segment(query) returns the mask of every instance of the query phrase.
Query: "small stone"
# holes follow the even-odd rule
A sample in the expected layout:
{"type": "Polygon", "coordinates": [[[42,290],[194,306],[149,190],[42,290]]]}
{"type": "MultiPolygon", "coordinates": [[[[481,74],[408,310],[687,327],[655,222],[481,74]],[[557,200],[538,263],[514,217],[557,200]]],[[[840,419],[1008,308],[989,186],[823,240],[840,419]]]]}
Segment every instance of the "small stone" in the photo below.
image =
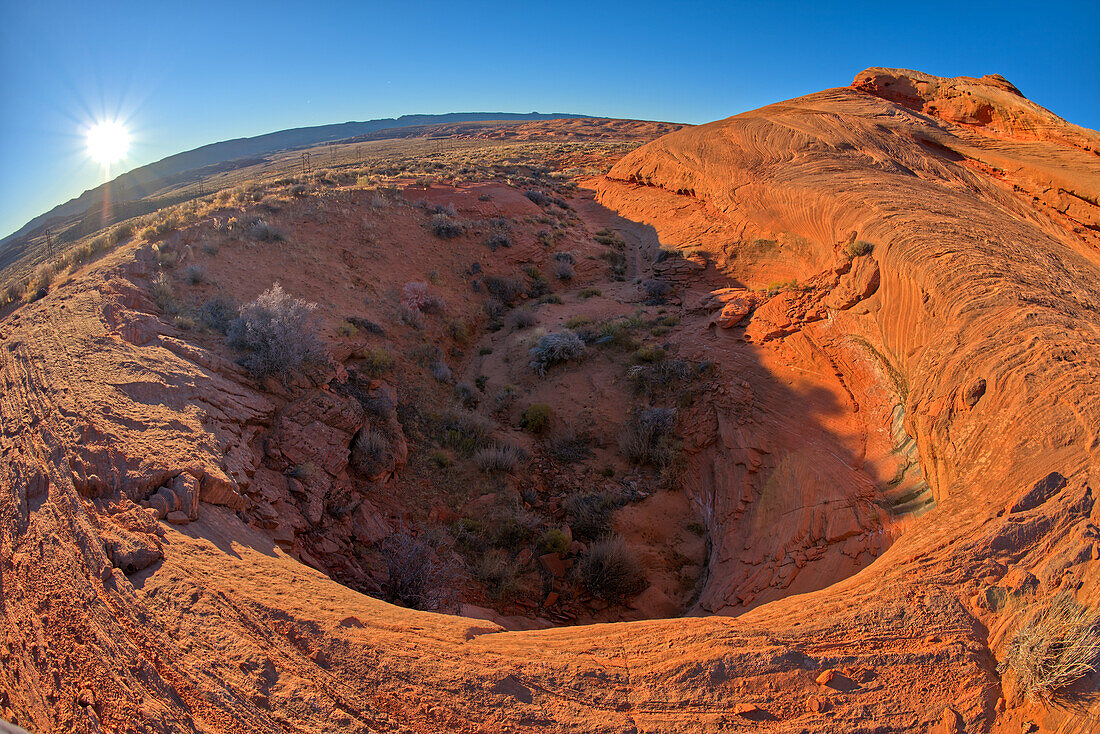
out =
{"type": "Polygon", "coordinates": [[[835,670],[830,669],[821,673],[815,678],[815,682],[819,685],[827,686],[836,678],[837,674],[835,670]]]}
{"type": "Polygon", "coordinates": [[[749,703],[739,703],[734,706],[733,710],[734,714],[744,716],[760,712],[761,710],[757,705],[749,703]]]}
{"type": "Polygon", "coordinates": [[[166,518],[169,523],[179,525],[189,524],[190,518],[186,512],[180,511],[174,511],[169,513],[168,513],[166,518]]]}
{"type": "Polygon", "coordinates": [[[544,602],[543,607],[549,607],[555,605],[559,599],[559,592],[550,592],[547,596],[544,602]]]}
{"type": "Polygon", "coordinates": [[[828,707],[826,700],[815,696],[809,696],[806,701],[806,711],[813,713],[821,713],[826,711],[828,707]]]}

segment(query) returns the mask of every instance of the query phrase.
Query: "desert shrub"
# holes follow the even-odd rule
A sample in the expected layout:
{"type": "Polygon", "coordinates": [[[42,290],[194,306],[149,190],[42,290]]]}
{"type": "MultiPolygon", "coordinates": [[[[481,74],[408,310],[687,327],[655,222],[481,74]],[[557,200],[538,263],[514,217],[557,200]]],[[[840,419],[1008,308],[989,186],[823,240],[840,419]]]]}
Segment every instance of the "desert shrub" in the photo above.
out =
{"type": "Polygon", "coordinates": [[[465,228],[461,223],[456,221],[446,213],[440,212],[432,216],[430,224],[431,231],[438,237],[442,239],[452,239],[460,236],[465,233],[465,228]]]}
{"type": "Polygon", "coordinates": [[[571,544],[569,537],[560,529],[555,528],[547,530],[541,534],[536,543],[536,547],[539,552],[543,554],[550,553],[557,553],[563,555],[568,552],[571,544]]]}
{"type": "Polygon", "coordinates": [[[445,413],[436,420],[436,430],[439,443],[443,446],[454,449],[468,457],[488,445],[490,437],[496,426],[491,420],[476,413],[464,410],[453,410],[445,413]]]}
{"type": "Polygon", "coordinates": [[[272,213],[277,213],[282,207],[281,203],[274,195],[266,195],[259,202],[259,207],[265,211],[272,213]]]}
{"type": "Polygon", "coordinates": [[[386,568],[386,576],[381,586],[382,595],[387,601],[410,608],[428,611],[438,609],[447,603],[454,588],[457,574],[456,564],[450,558],[444,557],[445,549],[435,547],[424,539],[403,533],[399,533],[390,537],[383,545],[386,568]]]}
{"type": "Polygon", "coordinates": [[[466,346],[473,336],[474,329],[472,325],[462,320],[456,319],[448,322],[446,326],[446,332],[456,344],[466,346]]]}
{"type": "Polygon", "coordinates": [[[869,242],[862,240],[857,240],[850,243],[846,247],[846,251],[849,257],[852,258],[869,255],[873,250],[874,246],[869,242]]]}
{"type": "Polygon", "coordinates": [[[452,378],[452,372],[449,366],[442,362],[438,361],[432,363],[429,369],[434,379],[439,382],[449,382],[452,378]]]}
{"type": "Polygon", "coordinates": [[[551,198],[544,193],[534,189],[525,191],[525,196],[534,203],[539,206],[548,206],[551,202],[551,198]]]}
{"type": "Polygon", "coordinates": [[[634,362],[640,364],[652,364],[664,361],[667,357],[667,352],[662,347],[650,345],[644,346],[634,352],[631,357],[634,362]]]}
{"type": "Polygon", "coordinates": [[[585,344],[574,332],[567,330],[559,332],[546,334],[541,337],[535,347],[530,350],[529,354],[532,359],[530,365],[535,372],[540,375],[545,375],[547,369],[556,364],[562,363],[579,356],[585,351],[585,344]]]}
{"type": "Polygon", "coordinates": [[[216,297],[209,300],[200,307],[198,315],[200,322],[206,327],[223,334],[227,332],[232,321],[238,316],[239,310],[235,301],[221,297],[216,297]]]}
{"type": "Polygon", "coordinates": [[[530,406],[524,410],[521,416],[520,425],[523,429],[534,435],[542,435],[550,426],[552,415],[552,410],[549,405],[542,403],[538,403],[530,406]]]}
{"type": "Polygon", "coordinates": [[[998,668],[1001,673],[1010,670],[1014,673],[1021,692],[1030,698],[1049,699],[1060,689],[1097,670],[1100,665],[1100,612],[1079,605],[1070,593],[1064,591],[1044,600],[1035,602],[1024,609],[1021,622],[1009,643],[1005,656],[998,668]]]}
{"type": "Polygon", "coordinates": [[[577,566],[577,577],[591,594],[609,601],[621,601],[643,590],[648,585],[641,566],[620,536],[610,536],[592,544],[577,566]]]}
{"type": "Polygon", "coordinates": [[[159,267],[166,268],[174,268],[178,261],[179,256],[175,249],[174,245],[167,242],[162,242],[153,246],[153,254],[154,260],[159,267]]]}
{"type": "Polygon", "coordinates": [[[579,434],[569,427],[559,431],[548,440],[546,447],[548,454],[556,461],[563,464],[578,463],[592,456],[593,452],[586,437],[579,434]]]}
{"type": "Polygon", "coordinates": [[[492,549],[482,556],[474,568],[474,577],[485,584],[490,597],[498,600],[514,596],[519,590],[518,578],[519,570],[516,563],[511,559],[507,553],[499,549],[492,549]]]}
{"type": "Polygon", "coordinates": [[[184,270],[184,276],[187,281],[192,284],[197,284],[203,282],[205,279],[205,268],[199,264],[191,264],[184,270]]]}
{"type": "Polygon", "coordinates": [[[297,183],[290,186],[288,190],[291,196],[298,198],[303,198],[308,195],[309,189],[307,185],[302,183],[297,183]]]}
{"type": "Polygon", "coordinates": [[[132,237],[134,232],[134,228],[132,224],[128,223],[123,223],[114,228],[108,236],[111,245],[116,245],[132,237]]]}
{"type": "Polygon", "coordinates": [[[785,291],[798,290],[802,287],[796,279],[787,279],[789,280],[775,281],[768,284],[765,289],[768,296],[773,296],[785,291]]]}
{"type": "Polygon", "coordinates": [[[386,349],[379,347],[367,347],[362,350],[360,354],[360,370],[369,377],[378,378],[387,373],[393,368],[395,360],[393,355],[386,349]]]}
{"type": "Polygon", "coordinates": [[[508,320],[512,327],[517,330],[531,327],[537,323],[537,318],[534,312],[528,308],[519,308],[511,313],[508,320]]]}
{"type": "Polygon", "coordinates": [[[652,396],[679,383],[687,382],[699,371],[686,361],[664,359],[653,363],[633,365],[627,370],[627,376],[638,393],[652,396]]]}
{"type": "Polygon", "coordinates": [[[413,309],[401,304],[398,308],[398,318],[400,322],[405,324],[416,330],[422,330],[424,327],[424,321],[422,313],[419,309],[413,309]]]}
{"type": "Polygon", "coordinates": [[[342,337],[349,338],[358,335],[359,331],[357,327],[348,320],[344,320],[336,326],[336,334],[342,337]]]}
{"type": "Polygon", "coordinates": [[[511,238],[507,233],[500,231],[489,232],[485,239],[484,243],[490,250],[495,252],[500,247],[508,248],[512,247],[512,242],[511,238]]]}
{"type": "Polygon", "coordinates": [[[170,278],[164,273],[158,273],[153,279],[151,285],[151,293],[156,303],[161,310],[168,314],[174,314],[178,312],[179,307],[174,294],[174,289],[170,278]]]}
{"type": "Polygon", "coordinates": [[[557,261],[554,265],[554,274],[559,280],[566,281],[572,280],[575,276],[575,271],[574,267],[570,262],[562,261],[557,261]]]}
{"type": "Polygon", "coordinates": [[[506,384],[499,389],[493,399],[494,404],[493,409],[496,412],[502,412],[507,410],[514,402],[518,394],[518,390],[514,385],[506,384]]]}
{"type": "Polygon", "coordinates": [[[375,335],[384,336],[385,334],[384,329],[378,324],[368,319],[351,316],[346,319],[359,329],[375,335]]]}
{"type": "Polygon", "coordinates": [[[369,476],[377,472],[391,451],[391,444],[387,437],[379,431],[362,429],[351,444],[351,465],[362,474],[369,476]]]}
{"type": "Polygon", "coordinates": [[[461,382],[456,384],[453,391],[453,395],[456,401],[466,409],[472,409],[476,407],[479,401],[479,396],[477,390],[467,382],[461,382]]]}
{"type": "Polygon", "coordinates": [[[513,278],[500,277],[496,276],[488,276],[484,282],[486,291],[497,300],[503,304],[508,306],[512,305],[525,294],[526,289],[523,283],[513,278]]]}
{"type": "Polygon", "coordinates": [[[420,311],[428,298],[428,285],[425,283],[413,282],[409,282],[402,288],[401,299],[400,303],[402,307],[412,310],[420,311]]]}
{"type": "Polygon", "coordinates": [[[428,284],[424,283],[410,282],[403,287],[402,292],[401,306],[405,309],[427,313],[442,313],[446,307],[445,300],[438,296],[430,294],[428,284]]]}
{"type": "Polygon", "coordinates": [[[193,330],[195,326],[195,322],[192,318],[180,315],[175,315],[172,320],[173,325],[180,329],[188,331],[193,330]]]}
{"type": "Polygon", "coordinates": [[[646,295],[646,305],[659,305],[664,303],[666,298],[671,291],[671,285],[667,280],[653,279],[648,279],[642,282],[642,287],[646,295]]]}
{"type": "Polygon", "coordinates": [[[583,299],[587,299],[593,297],[597,297],[602,296],[602,292],[600,289],[592,287],[587,287],[582,289],[579,293],[579,297],[583,299]]]}
{"type": "Polygon", "coordinates": [[[429,366],[434,362],[442,360],[443,352],[439,347],[433,344],[424,343],[416,346],[409,353],[409,357],[418,364],[422,366],[429,366]]]}
{"type": "Polygon", "coordinates": [[[666,408],[654,407],[635,413],[627,423],[620,437],[620,446],[624,454],[633,461],[640,464],[647,464],[660,467],[665,466],[671,461],[673,454],[671,435],[675,425],[675,416],[672,410],[666,408]]]}
{"type": "Polygon", "coordinates": [[[541,296],[538,300],[538,304],[563,304],[564,302],[560,294],[555,293],[551,293],[541,296]]]}
{"type": "Polygon", "coordinates": [[[574,536],[588,540],[595,540],[609,533],[612,516],[615,510],[624,505],[626,501],[622,496],[609,492],[599,491],[572,495],[566,498],[562,506],[570,520],[574,536]]]}
{"type": "Polygon", "coordinates": [[[421,311],[430,314],[442,314],[446,309],[446,301],[439,295],[429,294],[421,306],[421,311]]]}
{"type": "Polygon", "coordinates": [[[158,217],[140,231],[140,236],[145,240],[150,242],[160,239],[177,230],[180,224],[179,216],[174,213],[158,215],[158,217]]]}
{"type": "Polygon", "coordinates": [[[575,257],[571,253],[567,252],[555,252],[552,259],[556,262],[562,262],[570,264],[575,264],[575,257]]]}
{"type": "Polygon", "coordinates": [[[230,345],[247,352],[239,361],[256,377],[278,376],[285,381],[287,376],[307,363],[321,359],[322,347],[313,333],[313,311],[317,306],[290,296],[277,281],[272,287],[241,308],[239,316],[231,322],[227,332],[230,345]]]}
{"type": "Polygon", "coordinates": [[[612,276],[616,279],[621,279],[625,275],[627,263],[626,257],[622,252],[615,250],[608,250],[601,254],[600,258],[604,260],[608,263],[612,276]]]}
{"type": "Polygon", "coordinates": [[[496,446],[487,447],[477,451],[473,460],[480,470],[486,473],[514,473],[527,458],[526,452],[520,447],[510,444],[504,444],[496,446]]]}
{"type": "Polygon", "coordinates": [[[533,266],[525,267],[525,272],[529,279],[527,287],[527,295],[531,298],[537,298],[546,294],[549,292],[549,284],[545,277],[533,266]]]}
{"type": "Polygon", "coordinates": [[[258,218],[248,227],[248,234],[252,239],[263,242],[272,242],[281,241],[286,239],[285,233],[280,229],[263,218],[258,218]]]}

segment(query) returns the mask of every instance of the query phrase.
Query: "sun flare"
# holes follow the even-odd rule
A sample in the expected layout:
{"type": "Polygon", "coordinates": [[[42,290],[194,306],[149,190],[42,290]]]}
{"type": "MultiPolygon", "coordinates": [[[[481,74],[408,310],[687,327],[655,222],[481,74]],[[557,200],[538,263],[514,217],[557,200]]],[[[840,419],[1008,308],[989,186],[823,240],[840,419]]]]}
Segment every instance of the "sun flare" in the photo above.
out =
{"type": "Polygon", "coordinates": [[[107,120],[97,123],[88,130],[86,137],[87,150],[90,157],[104,165],[108,165],[122,159],[128,151],[130,142],[130,134],[120,122],[107,120]]]}

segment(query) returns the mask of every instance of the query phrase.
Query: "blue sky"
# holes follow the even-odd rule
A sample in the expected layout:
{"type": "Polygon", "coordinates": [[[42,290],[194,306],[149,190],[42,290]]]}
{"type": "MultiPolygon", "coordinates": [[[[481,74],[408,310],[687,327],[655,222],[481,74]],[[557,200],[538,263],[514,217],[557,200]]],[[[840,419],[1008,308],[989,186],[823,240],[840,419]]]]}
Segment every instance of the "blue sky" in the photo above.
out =
{"type": "Polygon", "coordinates": [[[135,137],[130,156],[113,174],[205,143],[299,126],[423,113],[462,111],[565,112],[701,123],[828,87],[847,85],[858,71],[869,66],[901,66],[946,76],[1001,73],[1032,99],[1077,124],[1100,129],[1100,3],[928,2],[917,3],[739,2],[429,2],[179,2],[100,0],[65,2],[0,0],[0,237],[15,230],[32,217],[100,183],[104,172],[85,155],[82,130],[96,118],[122,115],[135,137]]]}

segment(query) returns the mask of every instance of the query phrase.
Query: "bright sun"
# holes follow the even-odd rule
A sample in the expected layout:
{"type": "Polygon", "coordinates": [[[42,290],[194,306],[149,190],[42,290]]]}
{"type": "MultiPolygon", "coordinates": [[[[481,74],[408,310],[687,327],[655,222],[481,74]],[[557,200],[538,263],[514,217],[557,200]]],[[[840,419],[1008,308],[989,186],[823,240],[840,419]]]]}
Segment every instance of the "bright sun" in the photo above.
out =
{"type": "Polygon", "coordinates": [[[88,131],[86,138],[87,149],[90,156],[97,161],[104,165],[108,165],[123,158],[128,151],[130,140],[130,135],[123,125],[116,121],[105,121],[94,124],[88,131]]]}

